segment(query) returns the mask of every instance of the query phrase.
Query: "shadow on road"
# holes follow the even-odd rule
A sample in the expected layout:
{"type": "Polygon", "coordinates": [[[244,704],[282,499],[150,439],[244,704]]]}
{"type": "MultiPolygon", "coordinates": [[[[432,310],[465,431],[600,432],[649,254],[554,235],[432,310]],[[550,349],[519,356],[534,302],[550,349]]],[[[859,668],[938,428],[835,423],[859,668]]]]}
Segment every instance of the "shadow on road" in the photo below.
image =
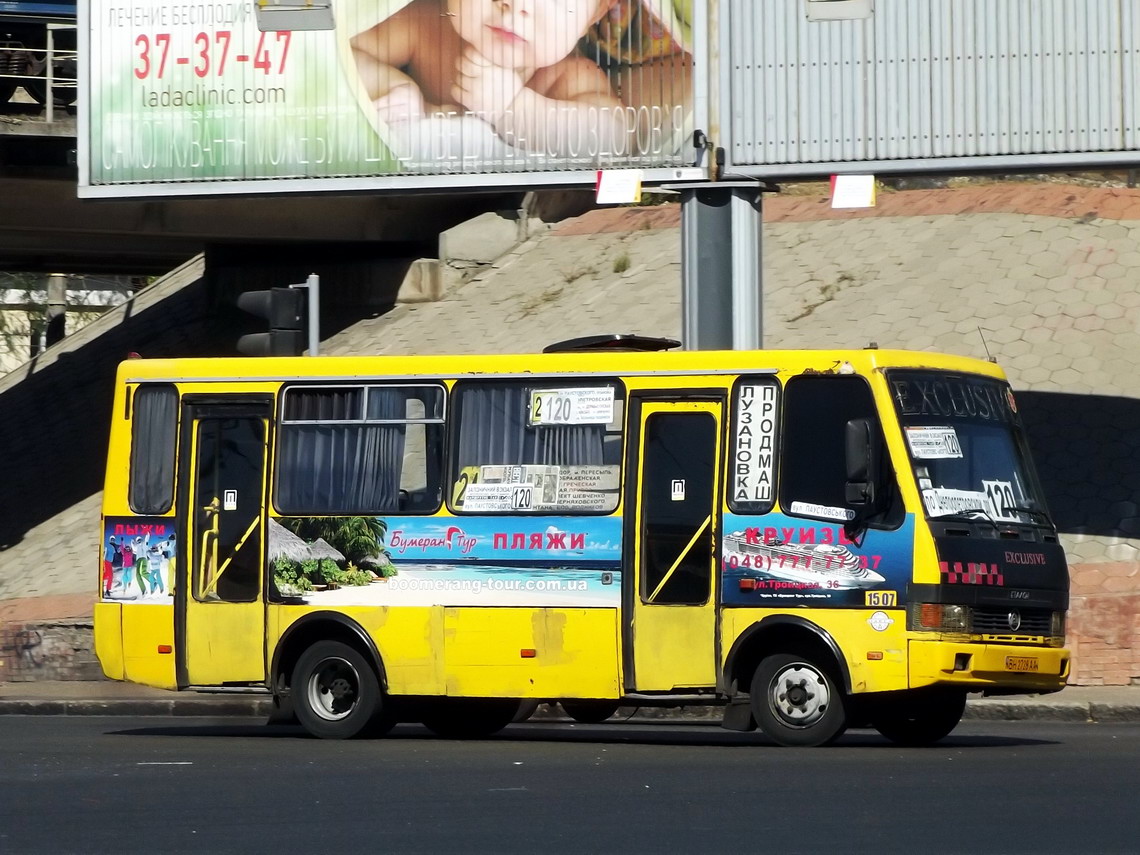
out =
{"type": "MultiPolygon", "coordinates": [[[[733,747],[762,746],[778,748],[773,742],[759,732],[743,733],[724,730],[714,725],[685,723],[651,724],[603,724],[597,725],[529,723],[512,725],[489,739],[463,741],[467,744],[482,743],[542,743],[733,747]]],[[[201,722],[107,731],[109,735],[139,737],[196,737],[219,738],[293,739],[320,742],[298,726],[254,724],[206,724],[201,722]]],[[[849,730],[831,748],[886,749],[914,751],[956,749],[978,749],[1060,744],[1057,740],[967,733],[953,734],[927,749],[903,748],[891,743],[872,730],[849,730]]],[[[458,742],[439,738],[418,724],[400,724],[384,738],[350,743],[356,746],[389,742],[458,742]]]]}

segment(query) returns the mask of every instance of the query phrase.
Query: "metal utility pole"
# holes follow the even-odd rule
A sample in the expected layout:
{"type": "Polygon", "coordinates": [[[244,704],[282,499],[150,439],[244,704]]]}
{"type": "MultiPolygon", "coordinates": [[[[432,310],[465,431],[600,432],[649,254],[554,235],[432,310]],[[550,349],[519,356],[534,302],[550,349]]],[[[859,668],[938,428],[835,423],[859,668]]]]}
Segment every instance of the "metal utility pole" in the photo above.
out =
{"type": "Polygon", "coordinates": [[[319,325],[320,303],[320,280],[318,275],[314,273],[309,275],[304,286],[299,286],[307,288],[308,306],[308,355],[313,356],[319,355],[320,336],[319,325]]]}
{"type": "Polygon", "coordinates": [[[733,349],[737,351],[762,348],[762,190],[769,188],[757,181],[725,181],[699,184],[668,185],[667,189],[678,191],[682,198],[682,325],[684,346],[691,350],[733,349]]]}
{"type": "Polygon", "coordinates": [[[46,311],[45,336],[46,346],[49,347],[65,338],[66,329],[67,281],[63,274],[50,274],[47,279],[46,290],[46,311]]]}

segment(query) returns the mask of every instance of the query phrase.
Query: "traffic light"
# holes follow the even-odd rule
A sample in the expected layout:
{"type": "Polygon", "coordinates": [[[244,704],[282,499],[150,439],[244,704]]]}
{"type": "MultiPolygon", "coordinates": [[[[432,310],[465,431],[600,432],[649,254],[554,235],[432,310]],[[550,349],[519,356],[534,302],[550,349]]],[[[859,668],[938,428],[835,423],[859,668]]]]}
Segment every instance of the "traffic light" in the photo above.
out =
{"type": "Polygon", "coordinates": [[[240,352],[248,355],[273,356],[298,356],[303,354],[306,344],[306,294],[304,290],[285,287],[276,287],[266,290],[244,292],[238,296],[236,304],[241,309],[268,321],[269,331],[240,336],[237,347],[240,352]]]}

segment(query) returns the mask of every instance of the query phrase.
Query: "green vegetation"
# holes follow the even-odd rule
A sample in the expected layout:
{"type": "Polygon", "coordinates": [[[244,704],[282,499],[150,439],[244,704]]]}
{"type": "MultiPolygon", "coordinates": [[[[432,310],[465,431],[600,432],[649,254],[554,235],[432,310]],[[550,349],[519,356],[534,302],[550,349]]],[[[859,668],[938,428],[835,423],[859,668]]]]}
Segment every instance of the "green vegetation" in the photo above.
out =
{"type": "Polygon", "coordinates": [[[284,594],[297,594],[313,590],[313,583],[302,572],[300,562],[293,561],[288,559],[275,559],[272,565],[274,580],[279,591],[284,594]]]}
{"type": "Polygon", "coordinates": [[[384,548],[384,538],[386,534],[386,523],[377,517],[317,517],[286,519],[281,521],[288,529],[309,543],[322,539],[344,556],[346,560],[358,565],[383,558],[383,563],[389,563],[384,548]]]}
{"type": "Polygon", "coordinates": [[[280,557],[273,560],[273,575],[279,590],[286,595],[296,595],[320,587],[366,586],[377,578],[390,578],[398,573],[384,547],[387,523],[374,517],[312,517],[280,520],[283,526],[311,545],[320,538],[344,557],[344,567],[331,557],[307,558],[299,561],[280,557]]]}

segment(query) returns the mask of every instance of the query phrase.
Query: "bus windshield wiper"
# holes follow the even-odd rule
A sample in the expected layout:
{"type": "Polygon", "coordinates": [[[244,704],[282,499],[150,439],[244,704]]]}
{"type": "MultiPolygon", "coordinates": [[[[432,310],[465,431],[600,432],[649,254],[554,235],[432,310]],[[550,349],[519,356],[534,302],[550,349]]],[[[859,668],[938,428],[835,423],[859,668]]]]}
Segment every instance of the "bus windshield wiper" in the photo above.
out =
{"type": "Polygon", "coordinates": [[[1026,514],[1032,519],[1039,519],[1047,525],[1052,525],[1052,521],[1048,514],[1041,510],[1033,508],[1020,506],[1012,506],[1008,509],[1018,512],[1026,514]]]}
{"type": "Polygon", "coordinates": [[[978,515],[983,519],[991,524],[995,530],[999,530],[999,526],[986,509],[980,507],[959,510],[954,512],[932,516],[931,518],[937,520],[956,520],[972,522],[980,521],[978,515]]]}

